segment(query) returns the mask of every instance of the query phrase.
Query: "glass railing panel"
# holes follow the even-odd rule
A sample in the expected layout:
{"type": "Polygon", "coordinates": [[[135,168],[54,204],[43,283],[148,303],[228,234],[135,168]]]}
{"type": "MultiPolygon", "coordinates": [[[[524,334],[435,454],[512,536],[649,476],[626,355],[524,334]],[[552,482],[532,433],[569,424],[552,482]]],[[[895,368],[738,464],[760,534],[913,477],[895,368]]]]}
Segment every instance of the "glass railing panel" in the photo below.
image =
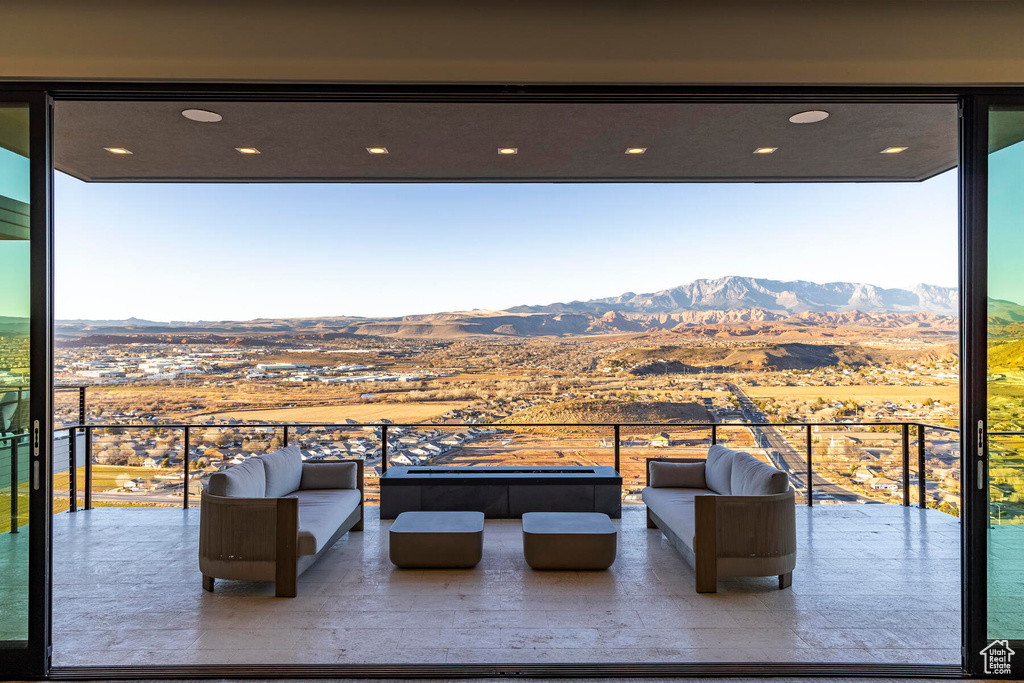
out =
{"type": "Polygon", "coordinates": [[[583,425],[566,426],[522,426],[501,423],[464,426],[432,425],[409,427],[389,427],[389,465],[494,466],[531,466],[546,467],[569,466],[613,466],[612,451],[601,445],[601,438],[611,439],[612,429],[583,425]]]}
{"type": "Polygon", "coordinates": [[[961,504],[961,444],[959,430],[949,429],[927,428],[925,432],[925,462],[926,506],[956,516],[960,516],[961,504]]]}
{"type": "Polygon", "coordinates": [[[380,428],[345,425],[328,425],[324,426],[289,426],[288,446],[298,446],[305,461],[339,461],[359,459],[364,460],[364,503],[370,505],[379,505],[379,478],[381,467],[381,451],[380,428]]]}
{"type": "Polygon", "coordinates": [[[80,395],[78,387],[54,387],[52,408],[53,424],[55,430],[65,427],[79,424],[81,419],[80,408],[80,395]]]}
{"type": "Polygon", "coordinates": [[[70,461],[69,435],[67,431],[55,432],[52,455],[53,467],[53,495],[52,509],[54,514],[68,511],[70,507],[71,459],[70,461]]]}
{"type": "Polygon", "coordinates": [[[29,444],[27,435],[18,434],[0,436],[0,533],[7,533],[28,523],[29,487],[28,475],[29,469],[29,444]]]}
{"type": "MultiPolygon", "coordinates": [[[[93,507],[160,507],[181,505],[185,486],[184,471],[183,430],[179,428],[135,425],[122,427],[95,427],[91,429],[92,480],[91,485],[93,507]]],[[[79,490],[84,491],[84,472],[79,470],[79,490]]]]}
{"type": "MultiPolygon", "coordinates": [[[[629,504],[642,504],[640,493],[647,483],[646,463],[649,458],[671,458],[706,459],[708,449],[711,444],[711,425],[694,427],[667,424],[647,426],[624,426],[620,428],[620,473],[623,478],[623,502],[629,504]]],[[[607,442],[609,449],[612,445],[612,439],[608,437],[607,442]]]]}
{"type": "MultiPolygon", "coordinates": [[[[904,503],[903,430],[902,425],[864,425],[836,423],[812,426],[812,459],[814,470],[814,502],[827,504],[877,502],[900,504],[904,503]]],[[[908,452],[912,471],[916,472],[916,428],[910,427],[908,452]]],[[[912,478],[912,494],[916,496],[916,473],[912,478]]]]}

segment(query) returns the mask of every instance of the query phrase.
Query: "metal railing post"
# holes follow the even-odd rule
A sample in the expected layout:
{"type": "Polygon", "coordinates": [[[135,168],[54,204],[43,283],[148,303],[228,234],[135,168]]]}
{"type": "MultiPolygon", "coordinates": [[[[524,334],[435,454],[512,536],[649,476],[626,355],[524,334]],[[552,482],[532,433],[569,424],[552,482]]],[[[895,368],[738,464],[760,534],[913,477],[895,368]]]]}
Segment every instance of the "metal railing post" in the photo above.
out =
{"type": "Polygon", "coordinates": [[[19,474],[18,468],[19,446],[19,437],[15,436],[9,439],[11,455],[11,485],[12,489],[11,502],[11,528],[10,533],[19,533],[18,525],[19,503],[19,484],[18,480],[19,474]]]}
{"type": "Polygon", "coordinates": [[[711,444],[712,446],[717,444],[717,424],[713,423],[711,425],[711,444]]]}
{"type": "Polygon", "coordinates": [[[918,484],[919,508],[923,509],[926,508],[926,490],[925,467],[926,450],[925,447],[925,431],[926,429],[924,424],[918,424],[918,475],[919,479],[918,484]]]}
{"type": "Polygon", "coordinates": [[[620,425],[615,423],[614,428],[614,468],[617,473],[620,469],[620,425]]]}
{"type": "Polygon", "coordinates": [[[808,424],[806,427],[806,446],[807,468],[806,477],[807,505],[812,507],[813,503],[812,491],[813,493],[813,484],[812,480],[813,474],[813,466],[812,455],[813,451],[812,444],[812,426],[808,424]]]}
{"type": "Polygon", "coordinates": [[[190,427],[185,425],[183,437],[183,508],[187,510],[189,506],[189,459],[190,437],[190,427]]]}
{"type": "Polygon", "coordinates": [[[284,429],[284,433],[281,439],[281,448],[288,448],[288,425],[281,425],[284,429]]]}
{"type": "Polygon", "coordinates": [[[87,426],[85,429],[85,446],[84,450],[85,464],[85,480],[84,503],[84,510],[92,510],[92,448],[92,428],[87,426]]]}
{"type": "Polygon", "coordinates": [[[68,432],[69,436],[68,447],[69,479],[69,512],[73,513],[77,511],[77,455],[76,451],[77,429],[71,428],[68,432]]]}
{"type": "Polygon", "coordinates": [[[388,453],[387,454],[388,447],[387,434],[388,428],[386,424],[381,425],[381,472],[383,473],[387,471],[388,453]]]}
{"type": "Polygon", "coordinates": [[[86,421],[86,386],[79,386],[79,424],[84,425],[86,421]]]}
{"type": "Polygon", "coordinates": [[[910,506],[910,488],[909,453],[909,426],[908,422],[901,425],[902,439],[902,479],[903,501],[903,506],[910,506]]]}

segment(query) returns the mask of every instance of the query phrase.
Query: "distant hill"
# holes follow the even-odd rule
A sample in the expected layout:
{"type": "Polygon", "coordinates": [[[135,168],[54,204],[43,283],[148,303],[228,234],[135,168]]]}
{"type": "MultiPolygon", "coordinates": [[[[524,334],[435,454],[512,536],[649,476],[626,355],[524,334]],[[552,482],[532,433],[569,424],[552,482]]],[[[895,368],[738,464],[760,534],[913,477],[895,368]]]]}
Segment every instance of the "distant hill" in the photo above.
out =
{"type": "Polygon", "coordinates": [[[770,343],[728,346],[667,346],[628,349],[613,358],[637,375],[672,374],[706,371],[710,368],[729,370],[802,370],[846,364],[851,367],[874,366],[894,362],[919,362],[955,359],[958,354],[957,346],[953,345],[923,349],[885,349],[863,345],[849,344],[838,345],[791,343],[770,343]]]}
{"type": "Polygon", "coordinates": [[[988,367],[990,371],[1019,371],[1024,370],[1024,340],[1019,341],[1012,341],[991,346],[988,351],[988,367]]]}
{"type": "Polygon", "coordinates": [[[21,335],[29,333],[29,319],[21,317],[0,316],[0,335],[10,334],[13,335],[21,335]]]}
{"type": "Polygon", "coordinates": [[[673,314],[688,311],[729,311],[757,309],[778,313],[827,312],[859,311],[866,312],[927,312],[942,315],[957,315],[958,289],[920,284],[910,290],[881,288],[869,284],[838,282],[821,284],[805,281],[781,281],[752,277],[728,276],[715,279],[700,279],[687,284],[653,293],[637,294],[629,292],[613,297],[536,306],[518,306],[508,310],[517,313],[579,313],[602,314],[613,311],[650,314],[661,313],[673,314]]]}
{"type": "MultiPolygon", "coordinates": [[[[803,281],[789,282],[733,276],[711,280],[700,280],[668,290],[645,294],[627,293],[617,297],[537,306],[517,306],[507,310],[480,310],[424,314],[390,318],[343,317],[260,319],[241,321],[156,322],[137,318],[122,320],[57,320],[56,331],[58,338],[101,341],[111,335],[135,335],[139,341],[155,339],[167,341],[179,336],[183,342],[204,336],[249,337],[257,335],[326,340],[349,336],[370,336],[426,339],[483,336],[523,337],[673,332],[693,336],[733,338],[753,335],[782,336],[795,334],[825,337],[850,331],[901,331],[905,334],[951,334],[957,332],[957,289],[919,285],[910,290],[878,288],[872,285],[840,282],[821,284],[803,281]]],[[[1024,308],[1010,302],[992,302],[990,314],[1024,322],[1024,308]]]]}
{"type": "Polygon", "coordinates": [[[1016,303],[1010,301],[988,298],[988,317],[990,322],[998,324],[1013,324],[1024,323],[1024,307],[1016,303]]]}
{"type": "Polygon", "coordinates": [[[61,320],[57,323],[63,326],[112,327],[135,328],[158,327],[167,327],[175,325],[187,325],[196,323],[178,322],[171,323],[167,322],[159,322],[131,317],[131,318],[119,320],[103,320],[73,319],[61,320]]]}

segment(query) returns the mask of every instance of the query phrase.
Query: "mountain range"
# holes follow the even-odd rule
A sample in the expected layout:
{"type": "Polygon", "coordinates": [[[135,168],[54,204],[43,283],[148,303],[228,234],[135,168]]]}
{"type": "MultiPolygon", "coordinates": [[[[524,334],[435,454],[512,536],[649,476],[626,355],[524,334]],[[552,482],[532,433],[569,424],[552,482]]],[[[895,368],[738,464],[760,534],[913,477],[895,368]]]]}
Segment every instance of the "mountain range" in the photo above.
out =
{"type": "Polygon", "coordinates": [[[512,313],[589,313],[598,315],[610,312],[653,314],[661,313],[674,314],[692,311],[732,311],[756,309],[777,313],[832,312],[860,311],[865,313],[894,312],[921,312],[956,316],[958,308],[958,289],[919,284],[911,289],[888,289],[861,283],[835,282],[822,284],[806,281],[784,281],[738,276],[729,276],[715,279],[701,279],[676,287],[656,292],[639,294],[628,292],[620,296],[537,306],[519,306],[508,309],[512,313]]]}
{"type": "MultiPolygon", "coordinates": [[[[516,306],[506,310],[479,310],[377,318],[344,316],[309,318],[258,319],[243,321],[158,322],[136,318],[121,320],[57,320],[58,337],[97,338],[107,335],[133,335],[136,341],[168,340],[175,335],[202,336],[216,342],[218,334],[227,338],[277,334],[319,339],[366,335],[411,338],[453,338],[469,336],[507,336],[516,337],[668,332],[705,336],[789,335],[832,336],[875,330],[951,333],[957,331],[957,289],[920,284],[910,289],[889,289],[861,283],[836,282],[821,284],[805,281],[783,281],[736,276],[703,280],[660,291],[562,303],[516,306]]],[[[992,303],[999,315],[1024,321],[1024,307],[1001,301],[992,303]]]]}

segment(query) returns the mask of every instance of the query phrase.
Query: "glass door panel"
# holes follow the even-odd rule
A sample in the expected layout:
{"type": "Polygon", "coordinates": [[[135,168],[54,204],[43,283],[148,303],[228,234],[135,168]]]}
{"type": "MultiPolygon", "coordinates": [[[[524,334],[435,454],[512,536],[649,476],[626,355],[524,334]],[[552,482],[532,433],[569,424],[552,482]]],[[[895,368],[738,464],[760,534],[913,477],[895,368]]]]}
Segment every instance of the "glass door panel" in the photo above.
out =
{"type": "Polygon", "coordinates": [[[29,422],[30,339],[29,334],[30,309],[29,142],[29,105],[0,102],[0,648],[23,646],[28,639],[29,611],[29,422]]]}
{"type": "Polygon", "coordinates": [[[988,459],[987,600],[986,647],[980,651],[985,675],[1004,675],[1017,672],[1020,666],[1013,658],[1024,659],[1024,573],[1024,107],[996,107],[988,112],[988,268],[987,391],[988,459]]]}

